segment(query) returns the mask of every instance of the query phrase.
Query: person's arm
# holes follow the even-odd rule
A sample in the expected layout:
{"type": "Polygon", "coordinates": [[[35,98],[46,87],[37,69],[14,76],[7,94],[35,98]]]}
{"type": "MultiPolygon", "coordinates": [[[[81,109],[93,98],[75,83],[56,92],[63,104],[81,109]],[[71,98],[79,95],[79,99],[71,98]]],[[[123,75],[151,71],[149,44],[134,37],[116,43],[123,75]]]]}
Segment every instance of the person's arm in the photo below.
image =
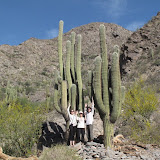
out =
{"type": "Polygon", "coordinates": [[[71,115],[70,112],[70,103],[67,109],[68,115],[70,116],[71,115]]]}
{"type": "Polygon", "coordinates": [[[92,106],[92,111],[91,111],[94,115],[94,101],[92,97],[92,104],[91,108],[92,106]]]}

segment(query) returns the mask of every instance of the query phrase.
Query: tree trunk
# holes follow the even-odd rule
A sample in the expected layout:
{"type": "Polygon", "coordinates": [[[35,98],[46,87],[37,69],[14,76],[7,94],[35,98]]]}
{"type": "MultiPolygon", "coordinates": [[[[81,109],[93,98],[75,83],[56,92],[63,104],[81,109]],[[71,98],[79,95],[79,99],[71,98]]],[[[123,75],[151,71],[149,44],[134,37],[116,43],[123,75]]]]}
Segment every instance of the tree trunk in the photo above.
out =
{"type": "Polygon", "coordinates": [[[114,135],[114,131],[113,126],[114,126],[106,116],[103,118],[103,122],[104,134],[104,142],[105,148],[110,147],[111,149],[112,145],[112,140],[114,135]]]}

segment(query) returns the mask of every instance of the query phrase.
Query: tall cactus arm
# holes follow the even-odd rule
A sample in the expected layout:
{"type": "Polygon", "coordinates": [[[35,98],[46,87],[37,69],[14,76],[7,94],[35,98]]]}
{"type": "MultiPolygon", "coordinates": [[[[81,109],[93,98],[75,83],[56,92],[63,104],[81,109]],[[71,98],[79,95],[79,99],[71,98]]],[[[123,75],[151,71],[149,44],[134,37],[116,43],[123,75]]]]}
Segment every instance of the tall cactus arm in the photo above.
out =
{"type": "Polygon", "coordinates": [[[68,85],[69,97],[69,101],[71,104],[71,92],[72,80],[70,72],[70,61],[71,47],[71,42],[68,40],[66,44],[66,50],[67,54],[66,63],[66,77],[68,85]]]}
{"type": "Polygon", "coordinates": [[[119,115],[120,109],[120,101],[121,95],[120,97],[121,92],[120,83],[120,76],[119,78],[120,74],[119,61],[119,54],[116,52],[114,52],[112,56],[111,74],[111,78],[112,94],[112,106],[113,104],[111,115],[111,122],[114,123],[117,119],[119,115]]]}
{"type": "Polygon", "coordinates": [[[61,99],[62,103],[61,101],[62,106],[61,110],[67,110],[67,81],[62,81],[62,88],[61,92],[62,100],[61,99]]]}
{"type": "Polygon", "coordinates": [[[98,55],[98,58],[97,56],[95,60],[95,64],[94,79],[94,88],[95,88],[94,92],[96,99],[97,104],[97,108],[100,113],[100,114],[104,115],[106,114],[106,110],[104,104],[103,105],[102,95],[101,80],[101,59],[98,55]]]}
{"type": "Polygon", "coordinates": [[[81,35],[79,35],[77,36],[78,40],[77,52],[76,63],[76,71],[78,86],[78,95],[79,93],[78,97],[79,101],[79,105],[78,106],[79,110],[82,110],[82,85],[81,70],[81,38],[82,40],[81,35]]]}
{"type": "Polygon", "coordinates": [[[106,35],[105,30],[105,26],[102,24],[101,24],[99,29],[100,39],[101,52],[102,62],[102,89],[103,87],[102,92],[103,101],[105,108],[106,106],[106,110],[108,117],[109,115],[109,101],[108,86],[108,60],[107,53],[106,38],[105,40],[106,35]]]}
{"type": "Polygon", "coordinates": [[[70,58],[71,64],[70,63],[71,67],[71,73],[73,80],[74,83],[75,81],[75,68],[74,70],[75,66],[75,63],[74,65],[75,58],[74,60],[75,56],[75,36],[76,36],[75,32],[72,32],[71,35],[71,60],[70,58]]]}
{"type": "Polygon", "coordinates": [[[71,109],[75,110],[76,108],[76,100],[77,96],[76,98],[77,92],[77,88],[75,84],[72,84],[71,89],[71,109]]]}
{"type": "Polygon", "coordinates": [[[63,77],[63,65],[62,52],[62,43],[63,29],[63,22],[62,19],[59,23],[59,29],[58,42],[58,48],[59,62],[60,76],[63,77]]]}
{"type": "Polygon", "coordinates": [[[54,93],[54,108],[55,108],[57,112],[61,114],[62,113],[61,109],[58,104],[58,91],[55,86],[54,93]]]}
{"type": "Polygon", "coordinates": [[[93,85],[92,87],[93,81],[93,72],[92,71],[88,71],[88,86],[87,84],[88,94],[91,102],[92,101],[93,91],[93,87],[92,89],[93,85]]]}

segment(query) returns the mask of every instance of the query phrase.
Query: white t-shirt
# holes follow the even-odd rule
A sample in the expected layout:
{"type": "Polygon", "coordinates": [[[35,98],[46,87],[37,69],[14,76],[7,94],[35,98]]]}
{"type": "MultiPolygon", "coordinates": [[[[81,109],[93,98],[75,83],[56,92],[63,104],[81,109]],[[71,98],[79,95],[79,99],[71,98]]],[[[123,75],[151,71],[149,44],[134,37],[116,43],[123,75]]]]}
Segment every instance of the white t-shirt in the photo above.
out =
{"type": "Polygon", "coordinates": [[[85,121],[84,117],[77,117],[78,125],[77,123],[77,128],[85,128],[85,121]]]}
{"type": "Polygon", "coordinates": [[[91,112],[87,112],[86,110],[86,125],[88,125],[93,124],[93,120],[94,110],[94,104],[92,104],[92,108],[91,112]]]}
{"type": "Polygon", "coordinates": [[[77,115],[73,114],[74,115],[70,114],[69,108],[70,110],[70,107],[67,108],[67,109],[70,121],[70,125],[73,124],[73,126],[77,126],[77,115]]]}

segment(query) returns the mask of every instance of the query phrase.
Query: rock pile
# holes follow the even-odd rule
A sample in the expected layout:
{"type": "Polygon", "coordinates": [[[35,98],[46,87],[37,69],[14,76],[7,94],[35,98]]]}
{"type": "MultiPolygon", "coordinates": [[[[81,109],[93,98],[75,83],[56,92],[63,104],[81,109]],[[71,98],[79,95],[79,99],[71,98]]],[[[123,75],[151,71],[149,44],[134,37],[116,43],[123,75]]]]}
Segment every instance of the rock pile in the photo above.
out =
{"type": "MultiPolygon", "coordinates": [[[[101,160],[120,160],[118,159],[127,160],[160,160],[160,148],[156,148],[151,145],[146,145],[146,146],[142,148],[142,146],[136,146],[136,147],[132,145],[130,148],[135,149],[133,153],[133,151],[128,152],[118,151],[114,151],[113,149],[109,148],[106,150],[103,144],[98,143],[94,142],[88,142],[84,145],[80,143],[77,143],[74,147],[77,151],[78,155],[84,159],[85,160],[94,160],[92,159],[101,160]]],[[[127,147],[129,148],[129,146],[125,147],[127,148],[127,147]]]]}

